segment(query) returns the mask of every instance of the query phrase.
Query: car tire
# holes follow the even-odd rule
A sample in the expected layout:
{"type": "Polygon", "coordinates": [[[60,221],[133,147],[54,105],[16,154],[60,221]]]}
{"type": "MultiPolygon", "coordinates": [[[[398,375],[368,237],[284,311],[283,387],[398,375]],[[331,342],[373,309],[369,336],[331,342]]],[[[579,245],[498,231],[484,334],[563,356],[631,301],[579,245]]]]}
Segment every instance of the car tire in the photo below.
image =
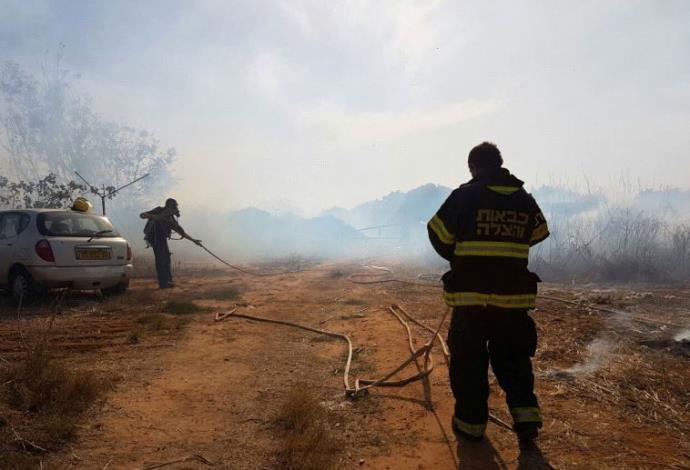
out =
{"type": "Polygon", "coordinates": [[[9,289],[16,305],[29,303],[34,299],[37,290],[35,287],[35,283],[29,273],[22,269],[19,269],[11,274],[9,289]]]}
{"type": "Polygon", "coordinates": [[[128,282],[118,284],[109,288],[101,289],[102,294],[105,296],[120,295],[124,294],[127,290],[129,286],[129,282],[128,282]]]}

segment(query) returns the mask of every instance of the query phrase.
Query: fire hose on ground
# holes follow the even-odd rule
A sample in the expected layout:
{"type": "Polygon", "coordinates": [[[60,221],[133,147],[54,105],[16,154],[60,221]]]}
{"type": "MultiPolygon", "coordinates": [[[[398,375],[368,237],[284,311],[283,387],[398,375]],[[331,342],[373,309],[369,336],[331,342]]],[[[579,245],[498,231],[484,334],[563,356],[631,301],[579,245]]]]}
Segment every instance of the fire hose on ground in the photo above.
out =
{"type": "Polygon", "coordinates": [[[298,273],[308,271],[305,269],[290,270],[273,273],[263,272],[259,272],[251,271],[229,263],[220,257],[210,250],[200,242],[195,243],[204,250],[210,255],[217,260],[226,266],[230,268],[249,275],[257,277],[264,277],[277,276],[281,275],[298,273]]]}
{"type": "MultiPolygon", "coordinates": [[[[430,355],[434,344],[438,339],[442,340],[439,333],[448,314],[448,309],[444,314],[436,330],[431,330],[433,334],[430,340],[418,349],[414,347],[411,330],[400,314],[396,313],[396,309],[402,310],[398,305],[392,305],[389,309],[406,330],[411,354],[402,364],[379,379],[357,379],[351,385],[350,372],[353,355],[353,344],[348,335],[315,328],[288,321],[272,319],[239,313],[235,310],[216,314],[215,321],[221,321],[231,317],[267,323],[283,325],[343,340],[347,345],[347,356],[343,376],[343,383],[346,397],[357,398],[373,387],[401,387],[413,382],[425,379],[433,371],[433,362],[430,355]],[[415,375],[399,380],[390,381],[389,379],[400,372],[420,357],[424,357],[424,367],[415,375]]],[[[442,347],[445,355],[446,347],[442,347]]]]}
{"type": "MultiPolygon", "coordinates": [[[[236,318],[291,327],[340,339],[346,342],[348,350],[343,375],[343,384],[346,398],[355,399],[364,394],[374,387],[403,387],[418,380],[426,381],[433,370],[433,364],[431,352],[436,341],[440,342],[442,352],[447,364],[449,360],[448,348],[440,333],[450,310],[446,310],[436,329],[431,328],[415,319],[407,311],[397,304],[393,304],[386,309],[393,314],[406,330],[410,352],[410,356],[396,368],[378,379],[356,379],[353,386],[350,379],[350,372],[353,355],[353,344],[348,335],[319,329],[293,322],[273,319],[239,313],[234,309],[228,312],[220,312],[215,314],[215,321],[219,322],[231,318],[236,318]],[[430,340],[418,349],[414,347],[411,329],[403,317],[407,318],[415,324],[423,328],[432,335],[430,340]],[[424,358],[423,366],[418,365],[419,373],[399,380],[389,380],[394,376],[422,357],[424,358]]],[[[510,425],[491,413],[488,418],[494,423],[508,430],[513,430],[510,425]]]]}
{"type": "MultiPolygon", "coordinates": [[[[446,344],[440,334],[441,329],[448,314],[447,309],[441,321],[435,330],[418,321],[397,304],[393,304],[388,309],[403,326],[406,330],[411,356],[394,370],[377,380],[369,379],[356,379],[353,387],[350,383],[349,375],[353,354],[353,347],[351,339],[345,334],[318,329],[296,323],[236,313],[236,309],[230,312],[216,314],[215,321],[220,321],[229,317],[233,317],[287,326],[340,339],[346,342],[348,347],[348,353],[343,376],[345,395],[350,398],[355,398],[374,387],[402,387],[414,382],[427,379],[433,369],[433,364],[430,353],[437,339],[440,344],[447,366],[449,362],[449,352],[446,344]],[[412,336],[409,326],[397,311],[398,311],[413,323],[432,334],[431,340],[419,349],[414,348],[412,336]],[[398,380],[388,380],[414,362],[420,371],[412,376],[398,380]],[[424,366],[420,367],[416,360],[424,356],[424,366]]],[[[397,283],[427,287],[443,287],[438,283],[428,283],[411,281],[392,277],[392,271],[387,268],[375,266],[364,266],[380,273],[354,273],[348,276],[348,280],[354,283],[367,285],[389,283],[397,283]]],[[[261,277],[280,275],[302,272],[307,270],[296,270],[277,273],[263,273],[250,271],[231,264],[221,258],[200,243],[200,247],[226,266],[252,276],[261,277]]],[[[645,323],[652,323],[652,321],[627,313],[599,307],[589,303],[588,308],[606,313],[625,313],[635,320],[645,323]]],[[[490,413],[489,420],[504,428],[512,430],[510,425],[490,413]]],[[[580,306],[580,303],[542,294],[541,298],[580,306]]],[[[432,275],[419,275],[419,279],[433,279],[432,275]]],[[[676,326],[669,323],[667,326],[676,326]]]]}
{"type": "MultiPolygon", "coordinates": [[[[450,354],[446,343],[439,333],[451,309],[446,310],[438,326],[435,330],[417,320],[400,306],[393,303],[388,309],[403,326],[406,330],[411,356],[397,367],[380,379],[355,379],[355,385],[351,387],[349,375],[353,356],[353,344],[350,338],[345,334],[323,330],[291,322],[238,313],[235,309],[229,312],[217,312],[214,321],[218,322],[231,317],[292,327],[340,339],[346,342],[348,349],[347,357],[343,375],[343,383],[346,397],[355,399],[373,387],[403,387],[414,382],[427,379],[433,369],[431,354],[435,341],[439,341],[446,364],[448,365],[450,354]],[[400,312],[413,323],[432,334],[431,339],[419,349],[414,348],[412,334],[408,324],[396,310],[400,312]],[[389,380],[423,355],[425,364],[422,368],[417,364],[419,373],[400,380],[389,380]]],[[[392,282],[429,287],[441,287],[436,284],[409,281],[395,278],[362,280],[361,277],[372,277],[371,273],[353,273],[348,278],[351,282],[361,284],[372,284],[392,282]]],[[[227,262],[200,243],[200,247],[220,262],[230,268],[255,277],[263,277],[303,272],[307,270],[295,270],[276,273],[265,273],[249,271],[227,262]]],[[[488,419],[504,429],[513,430],[509,424],[490,413],[488,419]]],[[[391,273],[391,269],[375,266],[366,266],[372,269],[391,273]]]]}

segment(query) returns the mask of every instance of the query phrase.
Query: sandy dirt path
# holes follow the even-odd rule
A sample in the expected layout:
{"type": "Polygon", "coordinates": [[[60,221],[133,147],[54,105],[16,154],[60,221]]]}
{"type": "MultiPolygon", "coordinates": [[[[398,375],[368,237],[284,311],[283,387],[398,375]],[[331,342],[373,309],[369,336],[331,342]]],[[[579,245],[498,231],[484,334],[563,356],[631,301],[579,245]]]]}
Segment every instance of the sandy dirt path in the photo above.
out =
{"type": "MultiPolygon", "coordinates": [[[[48,463],[48,468],[131,469],[199,453],[216,464],[214,468],[241,469],[281,468],[275,454],[281,445],[271,424],[278,405],[292,386],[312,387],[329,407],[342,415],[337,431],[345,440],[340,459],[344,468],[409,469],[502,468],[688,468],[688,446],[677,426],[687,428],[687,410],[676,425],[662,426],[644,418],[645,405],[621,396],[607,395],[586,381],[553,379],[548,370],[570,366],[581,359],[585,346],[607,326],[594,313],[543,301],[535,315],[540,331],[540,349],[536,359],[537,387],[546,418],[545,431],[539,441],[539,448],[521,452],[512,432],[490,423],[482,445],[458,444],[450,430],[453,402],[442,355],[435,352],[436,369],[431,377],[431,411],[420,383],[400,389],[378,389],[362,400],[353,402],[343,399],[342,386],[343,344],[298,330],[235,319],[214,324],[212,313],[196,314],[174,346],[152,353],[138,374],[121,382],[109,396],[103,408],[94,412],[71,447],[48,463]]],[[[352,376],[374,378],[398,365],[409,354],[403,328],[385,308],[392,303],[399,303],[429,326],[435,326],[444,308],[436,290],[423,287],[387,285],[360,286],[322,272],[277,277],[268,283],[263,279],[242,278],[242,312],[254,315],[288,320],[350,334],[357,350],[352,376]]],[[[195,297],[195,301],[214,310],[227,310],[237,302],[204,299],[204,291],[238,280],[190,278],[173,295],[195,297]]],[[[684,383],[682,358],[646,352],[635,360],[652,360],[665,369],[670,382],[684,383]]],[[[502,393],[492,380],[490,406],[501,419],[510,422],[502,393]]],[[[611,369],[629,367],[626,349],[611,358],[611,369]]],[[[414,328],[418,347],[429,335],[414,328]]],[[[205,468],[195,462],[168,468],[205,468]]],[[[627,383],[611,392],[624,391],[627,383]]],[[[639,370],[650,366],[640,362],[639,370]]]]}

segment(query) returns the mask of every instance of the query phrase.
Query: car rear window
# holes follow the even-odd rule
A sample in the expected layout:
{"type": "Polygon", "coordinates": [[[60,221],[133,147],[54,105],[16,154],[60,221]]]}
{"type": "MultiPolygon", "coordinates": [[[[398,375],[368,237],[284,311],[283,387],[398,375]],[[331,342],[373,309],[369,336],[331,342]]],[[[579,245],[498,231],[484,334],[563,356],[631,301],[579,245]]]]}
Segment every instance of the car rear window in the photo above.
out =
{"type": "Polygon", "coordinates": [[[47,212],[39,214],[37,221],[38,228],[41,233],[46,236],[90,237],[99,234],[104,237],[115,237],[120,235],[107,218],[95,215],[78,212],[66,211],[64,212],[47,212]]]}
{"type": "Polygon", "coordinates": [[[21,233],[28,226],[30,218],[27,214],[14,212],[0,213],[0,239],[6,239],[15,237],[21,233]]]}

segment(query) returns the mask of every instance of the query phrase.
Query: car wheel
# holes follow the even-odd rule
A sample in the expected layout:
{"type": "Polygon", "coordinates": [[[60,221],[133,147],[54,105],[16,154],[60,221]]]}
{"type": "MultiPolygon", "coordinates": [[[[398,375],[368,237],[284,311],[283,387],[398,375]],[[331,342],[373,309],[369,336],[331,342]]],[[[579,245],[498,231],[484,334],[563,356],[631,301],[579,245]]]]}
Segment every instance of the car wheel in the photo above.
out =
{"type": "Polygon", "coordinates": [[[11,278],[10,287],[11,293],[15,303],[18,304],[25,304],[31,301],[35,293],[34,284],[33,280],[29,274],[23,270],[19,270],[14,273],[11,278]]]}
{"type": "Polygon", "coordinates": [[[127,290],[129,286],[129,282],[118,284],[117,285],[107,288],[101,290],[102,294],[106,296],[116,295],[120,295],[125,293],[127,290]]]}

